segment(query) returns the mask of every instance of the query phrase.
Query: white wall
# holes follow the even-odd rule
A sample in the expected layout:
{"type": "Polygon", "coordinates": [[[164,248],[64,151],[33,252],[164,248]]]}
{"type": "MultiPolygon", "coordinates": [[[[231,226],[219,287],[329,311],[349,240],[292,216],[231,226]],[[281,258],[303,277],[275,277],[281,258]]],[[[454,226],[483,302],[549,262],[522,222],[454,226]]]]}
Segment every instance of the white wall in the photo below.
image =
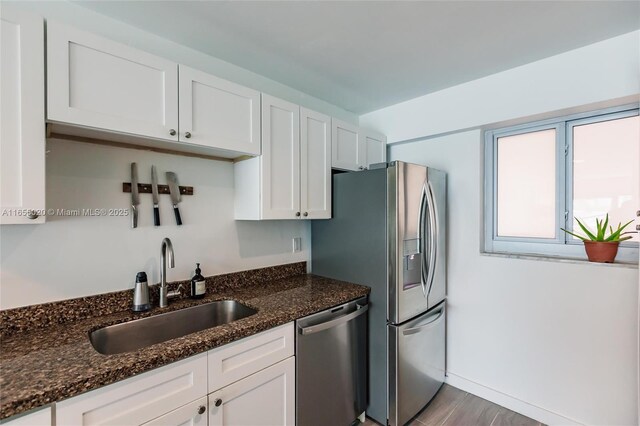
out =
{"type": "Polygon", "coordinates": [[[451,383],[480,394],[547,423],[578,423],[604,425],[637,425],[637,325],[638,270],[633,268],[494,257],[480,254],[481,162],[481,131],[475,130],[420,142],[392,145],[390,159],[423,163],[448,172],[448,350],[447,364],[451,383]],[[511,398],[500,399],[500,394],[511,398]]]}
{"type": "Polygon", "coordinates": [[[448,251],[448,366],[450,383],[549,424],[579,423],[605,425],[638,425],[638,268],[499,257],[480,254],[482,192],[481,147],[482,127],[497,122],[530,120],[561,110],[575,110],[638,100],[640,89],[640,31],[631,33],[363,115],[359,123],[386,133],[390,142],[414,140],[390,145],[390,158],[426,164],[448,172],[449,242],[448,251]]]}
{"type": "Polygon", "coordinates": [[[529,116],[627,97],[637,102],[640,91],[640,30],[538,61],[375,111],[360,117],[360,125],[385,133],[390,143],[468,129],[529,116]]]}
{"type": "Polygon", "coordinates": [[[160,195],[161,227],[154,228],[150,194],[141,194],[139,229],[130,229],[130,217],[49,217],[43,225],[3,225],[0,229],[0,309],[132,288],[136,271],[147,271],[150,282],[159,282],[160,245],[163,238],[168,236],[174,245],[176,268],[168,270],[168,281],[188,279],[194,274],[195,262],[200,262],[205,276],[309,259],[310,227],[307,221],[281,221],[249,222],[233,220],[234,188],[232,163],[50,139],[48,143],[47,166],[47,208],[59,209],[129,208],[131,195],[122,192],[122,182],[130,182],[130,162],[138,162],[140,183],[150,183],[150,165],[156,165],[161,183],[165,183],[164,171],[176,171],[181,185],[194,186],[194,196],[183,196],[179,206],[184,225],[177,227],[168,195],[160,195]],[[302,237],[303,251],[292,254],[293,237],[302,237]]]}

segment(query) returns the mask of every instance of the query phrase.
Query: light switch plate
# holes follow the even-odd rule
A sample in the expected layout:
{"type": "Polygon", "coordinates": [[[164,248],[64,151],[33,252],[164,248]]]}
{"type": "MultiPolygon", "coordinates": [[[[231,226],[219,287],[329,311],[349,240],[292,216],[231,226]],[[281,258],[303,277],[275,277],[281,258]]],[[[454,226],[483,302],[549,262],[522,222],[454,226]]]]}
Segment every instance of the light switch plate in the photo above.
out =
{"type": "Polygon", "coordinates": [[[296,237],[292,239],[292,252],[296,253],[301,251],[301,237],[296,237]]]}

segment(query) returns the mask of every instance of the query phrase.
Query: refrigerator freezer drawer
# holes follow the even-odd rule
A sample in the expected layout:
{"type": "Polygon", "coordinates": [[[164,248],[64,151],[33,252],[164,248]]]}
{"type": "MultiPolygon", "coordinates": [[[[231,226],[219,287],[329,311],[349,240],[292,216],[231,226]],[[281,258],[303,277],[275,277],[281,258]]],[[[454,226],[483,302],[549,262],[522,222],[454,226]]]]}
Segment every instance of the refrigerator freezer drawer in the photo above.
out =
{"type": "Polygon", "coordinates": [[[402,426],[414,416],[433,398],[444,381],[445,367],[445,301],[426,313],[404,324],[397,326],[389,325],[389,426],[402,426]]]}

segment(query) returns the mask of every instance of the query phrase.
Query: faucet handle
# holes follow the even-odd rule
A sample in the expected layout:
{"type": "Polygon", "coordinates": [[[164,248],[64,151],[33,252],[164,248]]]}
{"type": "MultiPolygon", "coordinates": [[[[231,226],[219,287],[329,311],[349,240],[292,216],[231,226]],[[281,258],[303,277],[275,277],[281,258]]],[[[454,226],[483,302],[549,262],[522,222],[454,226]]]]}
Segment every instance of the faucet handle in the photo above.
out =
{"type": "Polygon", "coordinates": [[[172,298],[176,298],[181,296],[182,294],[181,289],[182,291],[183,287],[181,283],[176,290],[171,291],[167,292],[167,297],[168,299],[172,298]]]}

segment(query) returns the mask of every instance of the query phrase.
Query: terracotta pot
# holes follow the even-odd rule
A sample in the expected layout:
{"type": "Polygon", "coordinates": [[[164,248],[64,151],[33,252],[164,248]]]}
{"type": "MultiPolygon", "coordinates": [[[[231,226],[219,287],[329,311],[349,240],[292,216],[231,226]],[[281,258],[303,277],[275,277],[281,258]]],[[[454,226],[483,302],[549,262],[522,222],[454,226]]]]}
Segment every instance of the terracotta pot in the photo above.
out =
{"type": "Polygon", "coordinates": [[[593,262],[606,263],[613,263],[617,254],[619,242],[604,242],[584,241],[585,250],[587,254],[589,261],[593,262]]]}

